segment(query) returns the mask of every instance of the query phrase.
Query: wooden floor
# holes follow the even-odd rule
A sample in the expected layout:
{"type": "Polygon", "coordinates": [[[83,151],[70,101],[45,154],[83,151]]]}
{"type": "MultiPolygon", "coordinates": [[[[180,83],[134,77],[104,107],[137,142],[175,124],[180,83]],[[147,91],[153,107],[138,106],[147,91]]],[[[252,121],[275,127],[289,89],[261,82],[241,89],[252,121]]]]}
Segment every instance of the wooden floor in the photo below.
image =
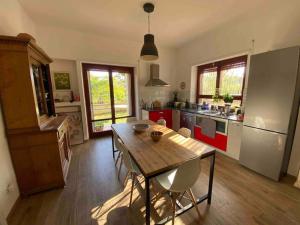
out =
{"type": "MultiPolygon", "coordinates": [[[[26,199],[21,200],[8,224],[13,225],[88,225],[111,224],[121,225],[132,224],[143,224],[144,209],[143,200],[136,189],[132,208],[128,208],[129,198],[130,182],[124,187],[118,179],[111,152],[111,138],[103,138],[97,140],[93,140],[73,148],[73,155],[66,187],[62,190],[55,190],[32,196],[26,199]]],[[[217,153],[212,204],[210,206],[205,202],[199,205],[202,217],[199,221],[195,209],[191,210],[176,219],[175,224],[240,225],[256,224],[275,225],[293,225],[300,224],[300,190],[292,186],[292,178],[288,177],[279,183],[271,181],[244,168],[235,161],[217,153]]],[[[207,192],[208,177],[208,161],[203,159],[202,168],[202,173],[193,189],[196,195],[207,192]]],[[[169,207],[168,201],[165,196],[155,203],[156,213],[152,214],[152,219],[156,221],[161,214],[165,215],[169,213],[169,207]]],[[[126,171],[122,171],[122,180],[126,171]]]]}

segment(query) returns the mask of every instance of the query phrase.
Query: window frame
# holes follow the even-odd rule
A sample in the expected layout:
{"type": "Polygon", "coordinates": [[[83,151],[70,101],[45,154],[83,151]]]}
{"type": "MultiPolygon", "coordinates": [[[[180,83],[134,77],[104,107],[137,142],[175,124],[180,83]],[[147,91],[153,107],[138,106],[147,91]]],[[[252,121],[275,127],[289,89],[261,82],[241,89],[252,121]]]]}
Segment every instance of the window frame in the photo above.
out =
{"type": "Polygon", "coordinates": [[[94,132],[91,123],[99,121],[112,120],[112,124],[115,124],[117,119],[121,119],[125,118],[134,117],[136,116],[135,90],[135,80],[134,67],[119,66],[113,65],[108,65],[89,63],[81,63],[82,69],[84,89],[85,100],[89,135],[92,138],[99,137],[107,135],[111,135],[112,131],[110,130],[98,132],[94,132]],[[91,101],[89,93],[90,92],[88,76],[88,71],[93,69],[98,70],[104,70],[108,71],[109,75],[110,100],[111,102],[111,114],[112,114],[111,118],[102,119],[98,119],[94,120],[91,116],[91,111],[90,104],[91,106],[91,101]],[[130,74],[130,103],[131,111],[130,109],[131,114],[127,116],[116,117],[115,109],[113,81],[113,77],[112,76],[113,72],[122,72],[130,74]]]}
{"type": "MultiPolygon", "coordinates": [[[[230,65],[230,64],[245,63],[245,69],[243,78],[242,91],[241,95],[233,95],[233,99],[236,100],[240,100],[242,105],[244,91],[246,74],[247,62],[248,55],[244,55],[240,56],[228,59],[218,61],[198,66],[197,68],[197,72],[196,93],[196,102],[199,103],[199,99],[202,98],[212,99],[214,95],[206,95],[200,94],[200,86],[201,76],[205,70],[216,68],[217,73],[216,84],[216,89],[218,88],[219,89],[220,88],[221,78],[221,71],[222,67],[224,67],[230,65]]],[[[219,95],[220,98],[223,99],[223,95],[219,95]]]]}

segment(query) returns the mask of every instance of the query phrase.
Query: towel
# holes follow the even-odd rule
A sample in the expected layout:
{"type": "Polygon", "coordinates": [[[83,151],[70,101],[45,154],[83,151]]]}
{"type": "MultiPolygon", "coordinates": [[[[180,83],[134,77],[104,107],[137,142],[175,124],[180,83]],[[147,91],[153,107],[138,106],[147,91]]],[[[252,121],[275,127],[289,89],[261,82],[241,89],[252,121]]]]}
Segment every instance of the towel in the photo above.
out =
{"type": "Polygon", "coordinates": [[[216,121],[212,119],[208,118],[202,118],[201,124],[201,128],[202,134],[211,138],[215,138],[216,130],[216,121]]]}

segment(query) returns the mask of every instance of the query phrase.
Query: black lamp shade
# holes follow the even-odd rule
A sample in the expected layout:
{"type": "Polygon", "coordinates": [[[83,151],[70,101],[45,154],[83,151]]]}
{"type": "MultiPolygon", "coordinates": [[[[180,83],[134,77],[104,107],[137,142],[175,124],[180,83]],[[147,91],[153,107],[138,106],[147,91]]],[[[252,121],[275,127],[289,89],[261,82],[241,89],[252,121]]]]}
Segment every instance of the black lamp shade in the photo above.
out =
{"type": "Polygon", "coordinates": [[[154,35],[150,34],[146,34],[145,36],[144,34],[144,44],[142,48],[140,56],[141,56],[141,59],[148,61],[154,60],[158,59],[158,51],[155,45],[154,40],[154,35]]]}

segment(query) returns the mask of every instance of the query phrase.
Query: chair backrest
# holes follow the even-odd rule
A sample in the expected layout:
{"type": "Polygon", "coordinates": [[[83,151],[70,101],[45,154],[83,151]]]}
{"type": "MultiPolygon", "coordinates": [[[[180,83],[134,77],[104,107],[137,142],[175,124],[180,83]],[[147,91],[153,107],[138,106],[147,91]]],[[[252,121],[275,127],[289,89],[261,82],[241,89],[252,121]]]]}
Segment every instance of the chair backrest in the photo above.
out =
{"type": "MultiPolygon", "coordinates": [[[[197,157],[197,158],[191,160],[178,167],[179,168],[173,172],[175,173],[168,176],[174,176],[174,179],[172,184],[170,188],[170,191],[178,192],[182,192],[192,187],[197,180],[201,171],[200,158],[201,157],[197,157]]],[[[172,177],[169,178],[172,179],[172,177]]]]}
{"type": "Polygon", "coordinates": [[[164,119],[160,119],[157,121],[157,125],[158,124],[162,126],[165,126],[166,128],[166,120],[164,119]]]}
{"type": "Polygon", "coordinates": [[[183,127],[179,129],[178,132],[179,134],[187,138],[191,137],[191,130],[187,128],[183,127]]]}
{"type": "Polygon", "coordinates": [[[119,148],[121,148],[119,143],[122,142],[119,138],[115,131],[112,129],[113,134],[113,138],[114,144],[116,148],[116,149],[121,151],[121,149],[119,148]]]}
{"type": "Polygon", "coordinates": [[[123,154],[123,158],[125,166],[129,172],[137,172],[136,169],[135,165],[134,167],[134,162],[132,160],[127,148],[124,144],[125,143],[122,143],[120,139],[119,143],[120,148],[123,154]]]}

